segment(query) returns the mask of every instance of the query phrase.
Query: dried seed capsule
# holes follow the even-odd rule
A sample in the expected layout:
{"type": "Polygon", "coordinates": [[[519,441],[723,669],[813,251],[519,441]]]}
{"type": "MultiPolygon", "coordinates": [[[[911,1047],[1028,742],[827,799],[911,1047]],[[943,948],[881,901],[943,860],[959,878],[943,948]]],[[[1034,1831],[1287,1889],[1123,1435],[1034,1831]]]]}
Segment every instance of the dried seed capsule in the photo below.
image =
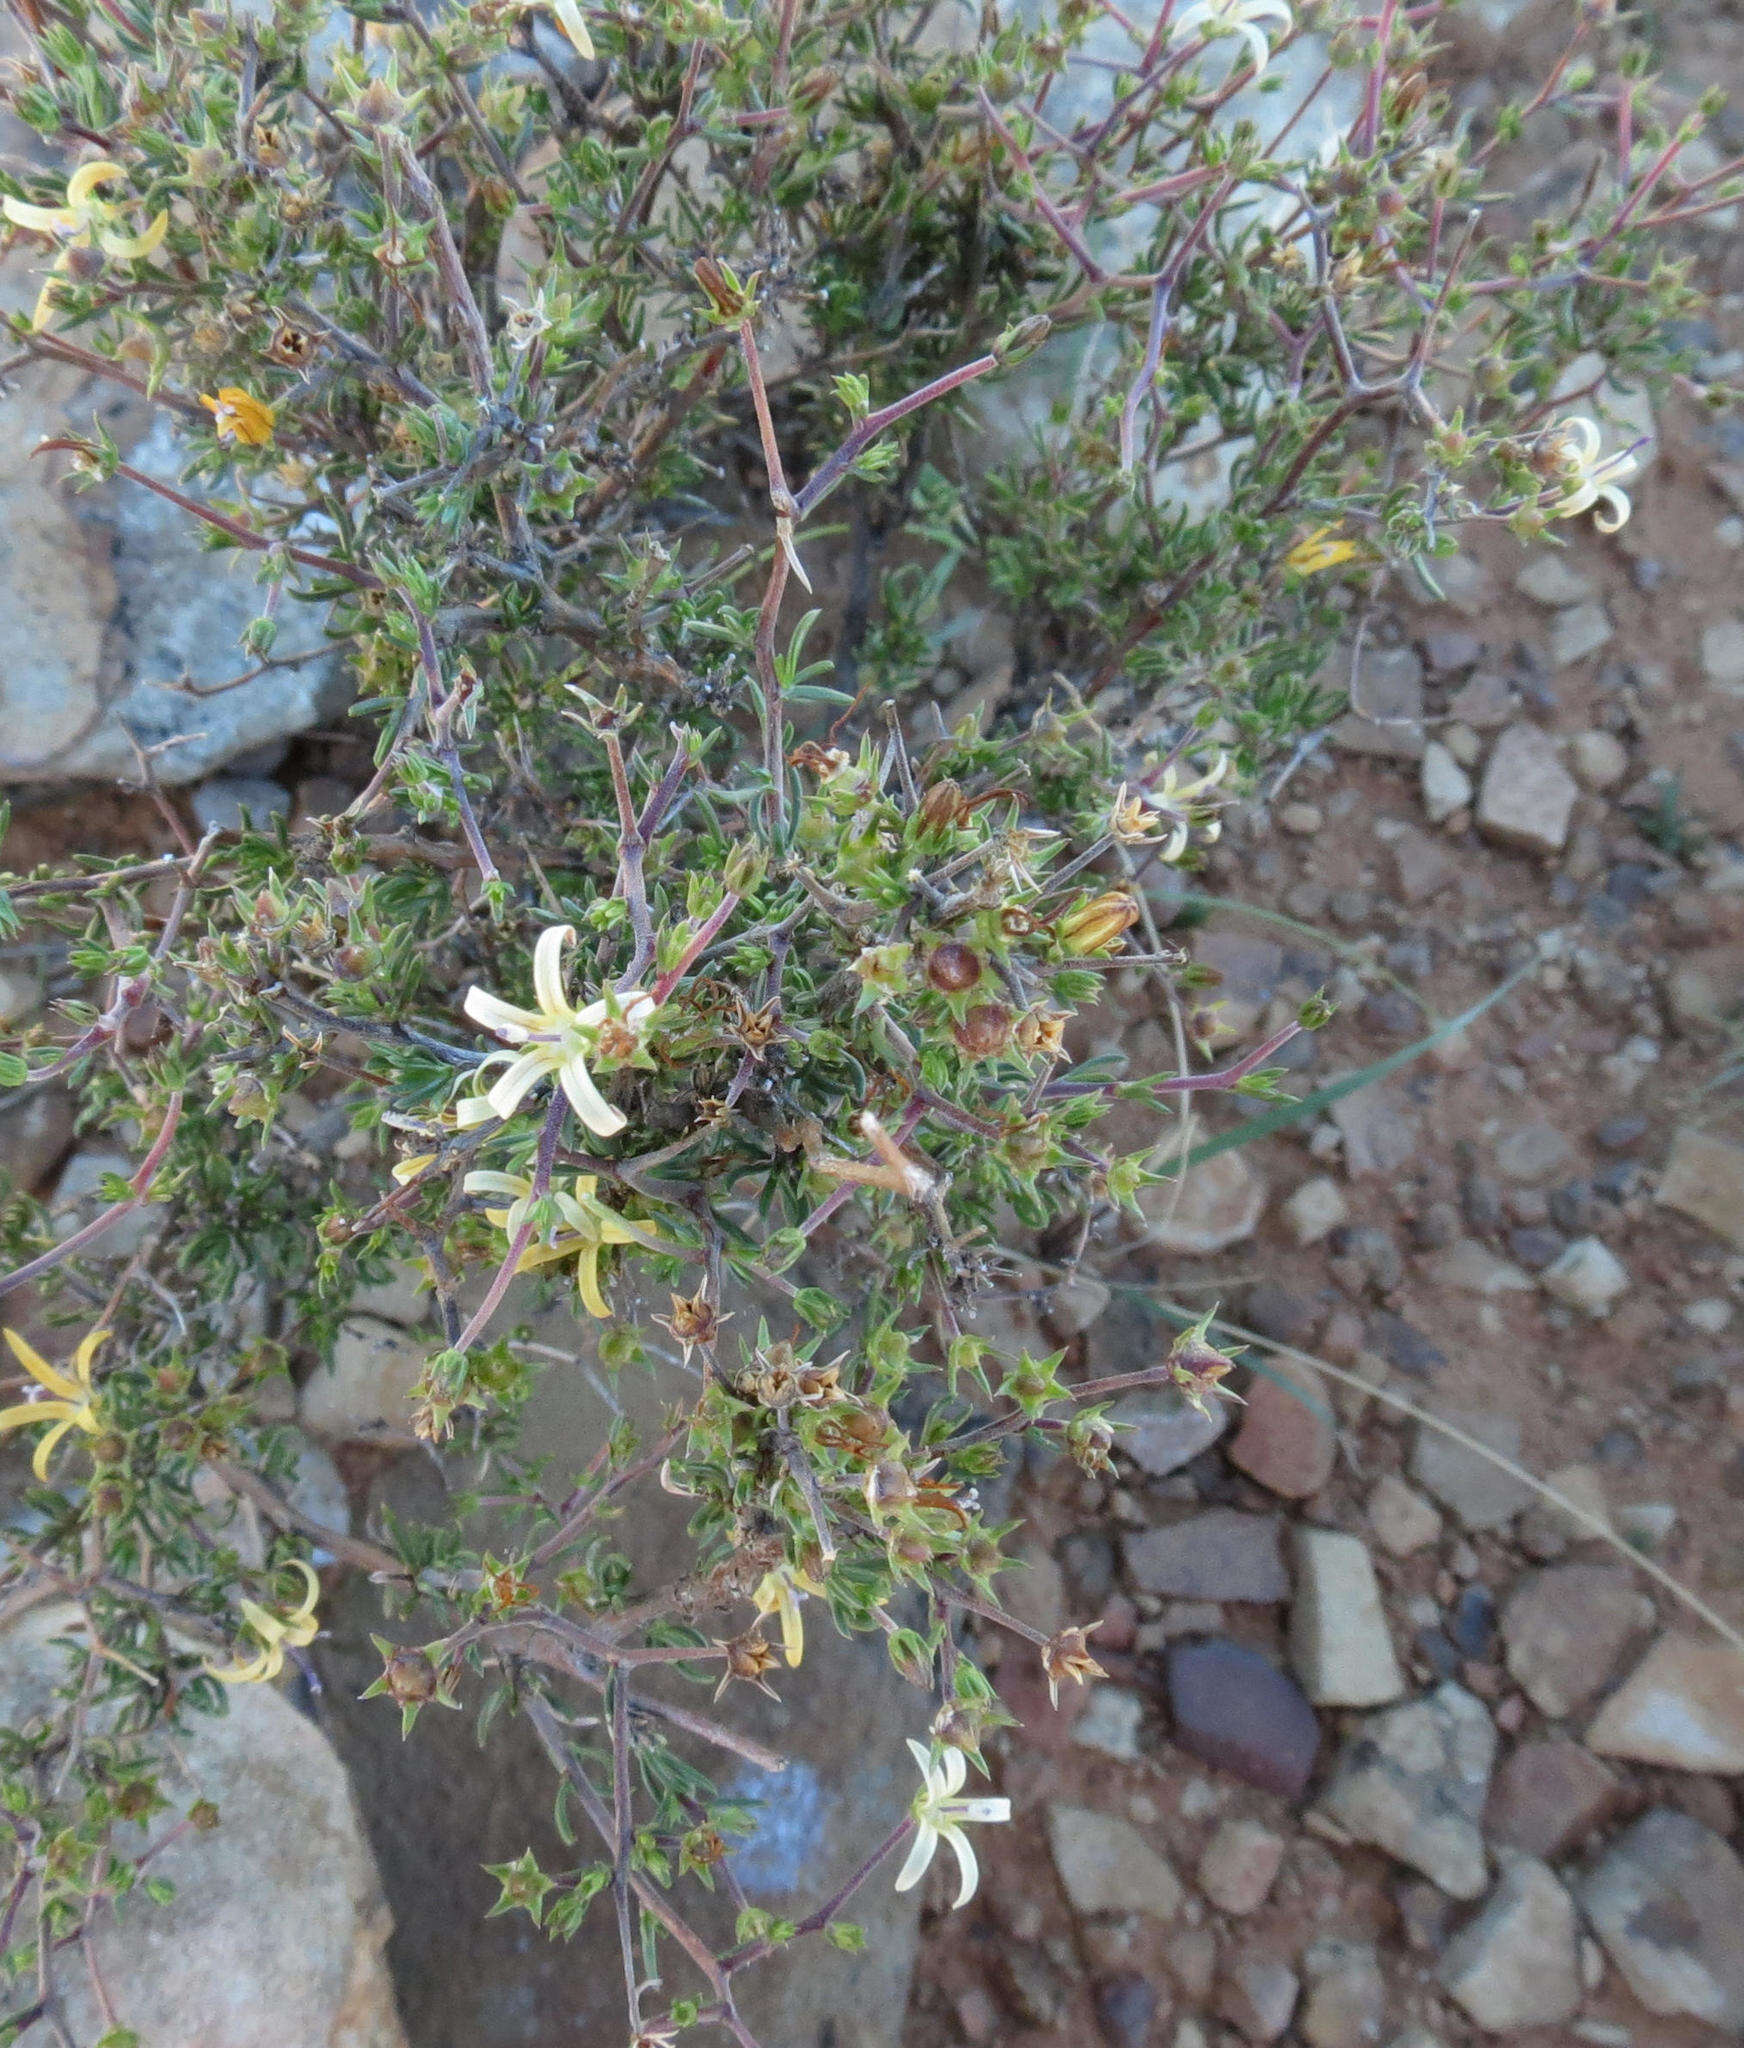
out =
{"type": "Polygon", "coordinates": [[[974,949],[958,941],[946,941],[935,947],[927,959],[926,978],[934,988],[945,993],[961,993],[975,986],[982,974],[982,961],[974,949]]]}
{"type": "Polygon", "coordinates": [[[990,1057],[1004,1050],[1012,1041],[1014,1021],[1011,1011],[1002,1004],[982,1004],[973,1006],[961,1022],[953,1026],[953,1035],[959,1048],[972,1058],[990,1057]]]}

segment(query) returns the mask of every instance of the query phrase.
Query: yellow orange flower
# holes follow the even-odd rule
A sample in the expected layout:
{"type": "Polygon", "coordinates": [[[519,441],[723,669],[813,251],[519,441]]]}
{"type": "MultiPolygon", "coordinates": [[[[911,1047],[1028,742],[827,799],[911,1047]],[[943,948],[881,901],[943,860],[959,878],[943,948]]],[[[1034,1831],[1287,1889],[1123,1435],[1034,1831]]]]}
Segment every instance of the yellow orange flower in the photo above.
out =
{"type": "Polygon", "coordinates": [[[1294,573],[1306,575],[1322,572],[1360,557],[1362,550],[1358,542],[1347,537],[1336,536],[1334,527],[1326,526],[1317,529],[1295,544],[1284,557],[1284,566],[1294,573]]]}
{"type": "Polygon", "coordinates": [[[305,1647],[315,1639],[319,1626],[314,1614],[320,1590],[316,1573],[303,1560],[293,1560],[290,1568],[302,1574],[307,1586],[302,1601],[282,1617],[249,1600],[240,1602],[244,1622],[263,1645],[259,1653],[247,1661],[239,1659],[224,1668],[208,1666],[209,1675],[231,1684],[270,1682],[282,1672],[288,1649],[305,1647]]]}
{"type": "Polygon", "coordinates": [[[97,188],[127,176],[122,165],[104,160],[83,165],[69,177],[61,207],[40,207],[9,196],[0,201],[0,211],[9,222],[32,232],[52,236],[65,244],[40,292],[31,323],[38,332],[48,325],[59,288],[58,279],[67,272],[71,250],[95,246],[108,256],[123,261],[139,260],[157,250],[167,234],[168,212],[161,210],[142,234],[128,234],[122,226],[122,202],[101,199],[97,188]]]}
{"type": "Polygon", "coordinates": [[[50,1398],[37,1398],[0,1410],[0,1433],[47,1423],[52,1425],[38,1444],[32,1457],[32,1470],[38,1479],[47,1482],[50,1456],[62,1437],[75,1428],[93,1436],[103,1427],[96,1413],[92,1369],[96,1351],[110,1333],[100,1328],[82,1339],[75,1352],[70,1376],[48,1363],[16,1332],[8,1328],[2,1333],[15,1358],[50,1398]]]}
{"type": "Polygon", "coordinates": [[[273,441],[276,416],[273,408],[239,386],[222,387],[216,395],[200,393],[200,403],[213,414],[216,435],[221,439],[233,439],[245,445],[259,447],[268,445],[273,441]]]}

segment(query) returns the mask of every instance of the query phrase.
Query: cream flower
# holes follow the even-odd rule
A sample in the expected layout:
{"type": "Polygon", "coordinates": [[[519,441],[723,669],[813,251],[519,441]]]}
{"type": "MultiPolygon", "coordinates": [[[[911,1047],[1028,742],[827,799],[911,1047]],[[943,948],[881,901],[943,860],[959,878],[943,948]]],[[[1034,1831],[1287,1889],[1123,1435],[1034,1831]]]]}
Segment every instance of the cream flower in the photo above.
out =
{"type": "Polygon", "coordinates": [[[18,1334],[9,1328],[2,1333],[15,1358],[50,1399],[37,1398],[0,1410],[0,1433],[49,1422],[52,1426],[36,1446],[31,1465],[37,1479],[47,1482],[50,1456],[62,1437],[75,1428],[94,1436],[102,1426],[95,1411],[92,1369],[96,1352],[109,1333],[101,1328],[84,1337],[74,1354],[71,1376],[50,1365],[18,1334]]]}
{"type": "Polygon", "coordinates": [[[562,965],[563,947],[576,937],[571,926],[548,927],[536,943],[533,965],[536,1008],[528,1011],[474,985],[463,1002],[466,1015],[512,1046],[522,1047],[485,1097],[493,1113],[505,1120],[513,1115],[531,1089],[546,1075],[555,1075],[583,1125],[597,1136],[612,1137],[625,1128],[628,1119],[602,1096],[586,1064],[605,1039],[617,1057],[634,1048],[636,1035],[656,1009],[652,998],[641,990],[603,998],[577,1009],[566,998],[562,965]],[[625,1041],[625,1049],[609,1043],[614,1037],[625,1041]]]}
{"type": "Polygon", "coordinates": [[[282,1673],[288,1649],[305,1647],[314,1640],[320,1626],[314,1615],[320,1589],[316,1574],[303,1560],[292,1560],[290,1568],[302,1574],[307,1586],[302,1601],[285,1616],[275,1615],[249,1599],[240,1602],[243,1618],[263,1646],[259,1654],[245,1662],[240,1659],[225,1667],[208,1666],[209,1675],[229,1684],[269,1682],[282,1673]]]}
{"type": "MultiPolygon", "coordinates": [[[[584,1305],[597,1319],[608,1320],[611,1312],[601,1289],[599,1266],[603,1248],[633,1244],[662,1253],[680,1253],[686,1248],[656,1231],[620,1215],[598,1200],[596,1176],[576,1176],[570,1193],[551,1191],[561,1222],[550,1243],[529,1245],[517,1263],[517,1273],[574,1258],[577,1263],[577,1285],[584,1305]]],[[[530,1177],[480,1169],[465,1175],[462,1185],[466,1193],[509,1197],[509,1207],[486,1210],[487,1219],[512,1240],[524,1223],[533,1200],[533,1184],[530,1177]]]]}
{"type": "Polygon", "coordinates": [[[144,232],[135,236],[121,231],[122,203],[99,198],[98,187],[127,177],[122,165],[105,160],[83,165],[69,177],[61,207],[38,207],[9,196],[0,201],[0,209],[9,222],[33,232],[52,236],[66,244],[42,288],[32,319],[33,330],[45,328],[52,314],[60,276],[66,272],[71,249],[94,245],[117,260],[137,260],[154,252],[163,243],[168,227],[168,211],[160,211],[144,232]]]}
{"type": "Polygon", "coordinates": [[[1256,24],[1266,21],[1276,22],[1280,33],[1288,33],[1293,21],[1293,12],[1286,0],[1194,0],[1175,20],[1170,31],[1170,41],[1179,45],[1197,36],[1206,41],[1233,35],[1245,40],[1253,63],[1255,81],[1267,69],[1271,52],[1267,32],[1256,24]]]}
{"type": "Polygon", "coordinates": [[[551,0],[552,11],[565,35],[578,55],[585,60],[594,60],[595,48],[577,0],[551,0]]]}
{"type": "Polygon", "coordinates": [[[1011,1819],[1010,1799],[1003,1797],[960,1797],[967,1773],[967,1760],[959,1749],[947,1748],[937,1763],[926,1746],[910,1738],[907,1744],[925,1780],[911,1808],[917,1830],[910,1852],[894,1884],[897,1892],[906,1891],[918,1883],[930,1865],[941,1840],[948,1842],[957,1857],[960,1884],[953,1906],[958,1909],[971,1899],[978,1885],[979,1869],[974,1849],[962,1831],[963,1824],[1000,1823],[1011,1819]]]}
{"type": "Polygon", "coordinates": [[[1116,792],[1109,829],[1126,844],[1148,844],[1166,838],[1157,857],[1167,864],[1181,859],[1195,830],[1207,843],[1216,841],[1222,828],[1211,807],[1218,801],[1212,794],[1227,776],[1231,758],[1220,750],[1208,768],[1196,770],[1178,758],[1166,764],[1155,787],[1130,794],[1125,783],[1116,792]]]}
{"type": "Polygon", "coordinates": [[[1591,419],[1577,414],[1559,422],[1541,446],[1555,472],[1552,487],[1557,496],[1547,508],[1550,516],[1558,519],[1576,516],[1597,504],[1604,508],[1594,520],[1599,531],[1608,534],[1618,531],[1631,517],[1631,501],[1620,485],[1638,472],[1641,463],[1631,450],[1603,457],[1601,431],[1591,419]]]}

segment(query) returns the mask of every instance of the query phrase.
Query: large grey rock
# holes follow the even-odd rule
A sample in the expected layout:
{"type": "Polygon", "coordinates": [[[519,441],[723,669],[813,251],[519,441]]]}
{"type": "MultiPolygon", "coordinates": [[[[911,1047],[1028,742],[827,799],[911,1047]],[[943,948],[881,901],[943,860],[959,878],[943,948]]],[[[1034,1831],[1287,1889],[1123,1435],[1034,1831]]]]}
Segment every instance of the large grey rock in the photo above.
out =
{"type": "Polygon", "coordinates": [[[1227,1428],[1230,1411],[1226,1403],[1213,1399],[1201,1410],[1172,1389],[1153,1389],[1130,1394],[1111,1407],[1108,1420],[1116,1427],[1115,1447],[1152,1478],[1167,1477],[1217,1442],[1227,1428]]]}
{"type": "Polygon", "coordinates": [[[1498,1739],[1489,1714],[1479,1699],[1448,1682],[1428,1696],[1363,1718],[1347,1742],[1321,1804],[1324,1814],[1353,1839],[1378,1847],[1413,1867],[1454,1898],[1474,1899],[1485,1889],[1486,1867],[1481,1821],[1498,1739]]]}
{"type": "MultiPolygon", "coordinates": [[[[380,1591],[357,1574],[341,1589],[318,1653],[335,1738],[346,1758],[399,1926],[390,1954],[409,2032],[420,2048],[540,2048],[559,2040],[613,2045],[625,2038],[623,1981],[609,1899],[598,1902],[572,1943],[548,1942],[518,1915],[484,1918],[497,1890],[480,1866],[514,1858],[531,1845],[547,1869],[570,1867],[589,1849],[565,1847],[551,1825],[553,1774],[532,1730],[511,1711],[499,1716],[481,1750],[471,1714],[425,1713],[406,1742],[391,1702],[357,1697],[381,1669],[369,1632],[384,1630],[380,1591]]],[[[880,1638],[841,1638],[816,1600],[807,1603],[804,1663],[774,1673],[779,1702],[737,1686],[713,1713],[789,1760],[778,1775],[688,1740],[674,1743],[730,1797],[754,1806],[756,1835],[734,1845],[731,1864],[753,1904],[796,1919],[839,1886],[906,1812],[919,1783],[903,1737],[925,1738],[930,1705],[894,1672],[880,1638]]],[[[865,1950],[851,1955],[806,1942],[743,1975],[734,1986],[748,2029],[772,2048],[899,2048],[925,1886],[897,1895],[891,1862],[857,1893],[849,1914],[866,1932],[865,1950]]],[[[542,1376],[522,1418],[521,1442],[547,1461],[547,1485],[565,1491],[593,1457],[614,1417],[572,1368],[542,1376]]],[[[613,1539],[638,1561],[638,1585],[665,1585],[694,1564],[695,1546],[684,1532],[692,1505],[649,1487],[631,1493],[613,1539]]],[[[422,1448],[392,1463],[376,1494],[418,1520],[445,1516],[442,1466],[422,1448]]],[[[621,1376],[615,1390],[638,1428],[653,1431],[666,1405],[695,1390],[675,1369],[621,1376]]],[[[533,1336],[555,1348],[591,1358],[596,1334],[565,1304],[532,1319],[533,1336]]],[[[709,1936],[731,1945],[732,1902],[682,1883],[675,1903],[709,1936]]],[[[647,1689],[707,1714],[708,1696],[655,1674],[647,1689]]],[[[749,1605],[703,1619],[726,1633],[750,1620],[749,1605]]],[[[511,1290],[499,1328],[527,1318],[526,1302],[511,1290]]],[[[596,1710],[598,1694],[571,1693],[582,1712],[596,1710]]],[[[476,1467],[458,1459],[456,1484],[470,1484],[476,1467]]],[[[673,1992],[693,1980],[675,1963],[673,1992]]]]}
{"type": "Polygon", "coordinates": [[[1744,1865],[1723,1839],[1681,1811],[1661,1807],[1648,1813],[1616,1841],[1580,1889],[1580,1902],[1605,1949],[1643,2005],[1660,2015],[1687,2015],[1735,2035],[1744,2034],[1744,1865]]]}
{"type": "Polygon", "coordinates": [[[1560,2025],[1573,2017],[1581,2003],[1578,1933],[1574,1903],[1548,1866],[1529,1856],[1511,1855],[1500,1881],[1475,1917],[1456,1935],[1443,1956],[1438,1973],[1443,1986],[1476,2024],[1489,2033],[1504,2033],[1531,2026],[1560,2025]]]}
{"type": "MultiPolygon", "coordinates": [[[[0,782],[137,777],[137,759],[128,734],[149,750],[160,782],[196,782],[239,755],[321,722],[344,700],[338,661],[328,654],[270,671],[236,689],[200,696],[169,684],[209,691],[253,665],[239,645],[244,627],[263,610],[264,594],[240,550],[212,553],[201,544],[199,522],[152,491],[122,479],[75,500],[47,462],[28,459],[39,435],[90,429],[92,405],[104,395],[65,377],[30,383],[7,411],[7,454],[0,458],[0,511],[8,531],[0,569],[0,782]]],[[[324,607],[286,600],[278,606],[275,656],[313,655],[323,644],[324,607]]],[[[186,454],[162,415],[127,454],[132,465],[165,482],[175,482],[186,454]]]]}
{"type": "MultiPolygon", "coordinates": [[[[183,1833],[152,1859],[151,1873],[175,1884],[175,1897],[160,1907],[140,1893],[97,1919],[93,1955],[119,2021],[146,2042],[205,2048],[405,2048],[383,1952],[391,1921],[340,1763],[315,1725],[269,1685],[229,1688],[225,1717],[190,1717],[180,1735],[163,1741],[164,1789],[175,1806],[206,1798],[220,1810],[215,1831],[183,1833]]],[[[53,1688],[66,1679],[66,1657],[51,1638],[82,1626],[76,1609],[58,1604],[34,1609],[0,1639],[0,1723],[17,1726],[51,1710],[53,1688]]],[[[65,2014],[74,2039],[90,2040],[104,2030],[83,1967],[70,1967],[60,1976],[65,2014]]],[[[48,2048],[66,2035],[38,2025],[21,2036],[21,2048],[48,2048]]],[[[174,1815],[166,1814],[140,1832],[139,1842],[171,1835],[174,1815]]]]}

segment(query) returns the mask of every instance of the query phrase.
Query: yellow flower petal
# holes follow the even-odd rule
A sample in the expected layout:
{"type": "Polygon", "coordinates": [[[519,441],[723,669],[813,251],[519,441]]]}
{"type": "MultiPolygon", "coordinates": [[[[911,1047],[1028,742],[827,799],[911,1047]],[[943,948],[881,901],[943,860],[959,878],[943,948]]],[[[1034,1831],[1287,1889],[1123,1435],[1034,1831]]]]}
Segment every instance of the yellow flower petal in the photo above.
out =
{"type": "Polygon", "coordinates": [[[101,248],[110,256],[122,260],[137,260],[149,255],[161,246],[166,236],[169,216],[166,210],[160,212],[145,231],[135,237],[121,234],[100,224],[95,227],[96,238],[101,248]]]}
{"type": "Polygon", "coordinates": [[[57,1422],[38,1443],[32,1459],[32,1470],[37,1479],[46,1483],[49,1477],[49,1463],[53,1452],[60,1441],[75,1425],[76,1416],[68,1415],[65,1419],[57,1422]]]}
{"type": "Polygon", "coordinates": [[[0,203],[0,209],[9,222],[33,232],[50,235],[71,232],[78,227],[77,217],[64,208],[39,207],[7,195],[0,203]]]}
{"type": "Polygon", "coordinates": [[[9,1327],[3,1333],[6,1342],[16,1360],[37,1383],[62,1400],[78,1402],[88,1389],[88,1375],[82,1384],[70,1378],[42,1358],[29,1343],[9,1327]]]}
{"type": "Polygon", "coordinates": [[[82,209],[90,203],[98,186],[111,180],[123,180],[126,174],[122,165],[106,160],[100,160],[82,166],[71,175],[66,190],[68,207],[76,211],[82,209]]]}
{"type": "Polygon", "coordinates": [[[611,1312],[601,1290],[599,1271],[601,1247],[598,1242],[586,1244],[581,1252],[577,1264],[577,1284],[583,1302],[590,1314],[601,1320],[609,1320],[611,1312]]]}

